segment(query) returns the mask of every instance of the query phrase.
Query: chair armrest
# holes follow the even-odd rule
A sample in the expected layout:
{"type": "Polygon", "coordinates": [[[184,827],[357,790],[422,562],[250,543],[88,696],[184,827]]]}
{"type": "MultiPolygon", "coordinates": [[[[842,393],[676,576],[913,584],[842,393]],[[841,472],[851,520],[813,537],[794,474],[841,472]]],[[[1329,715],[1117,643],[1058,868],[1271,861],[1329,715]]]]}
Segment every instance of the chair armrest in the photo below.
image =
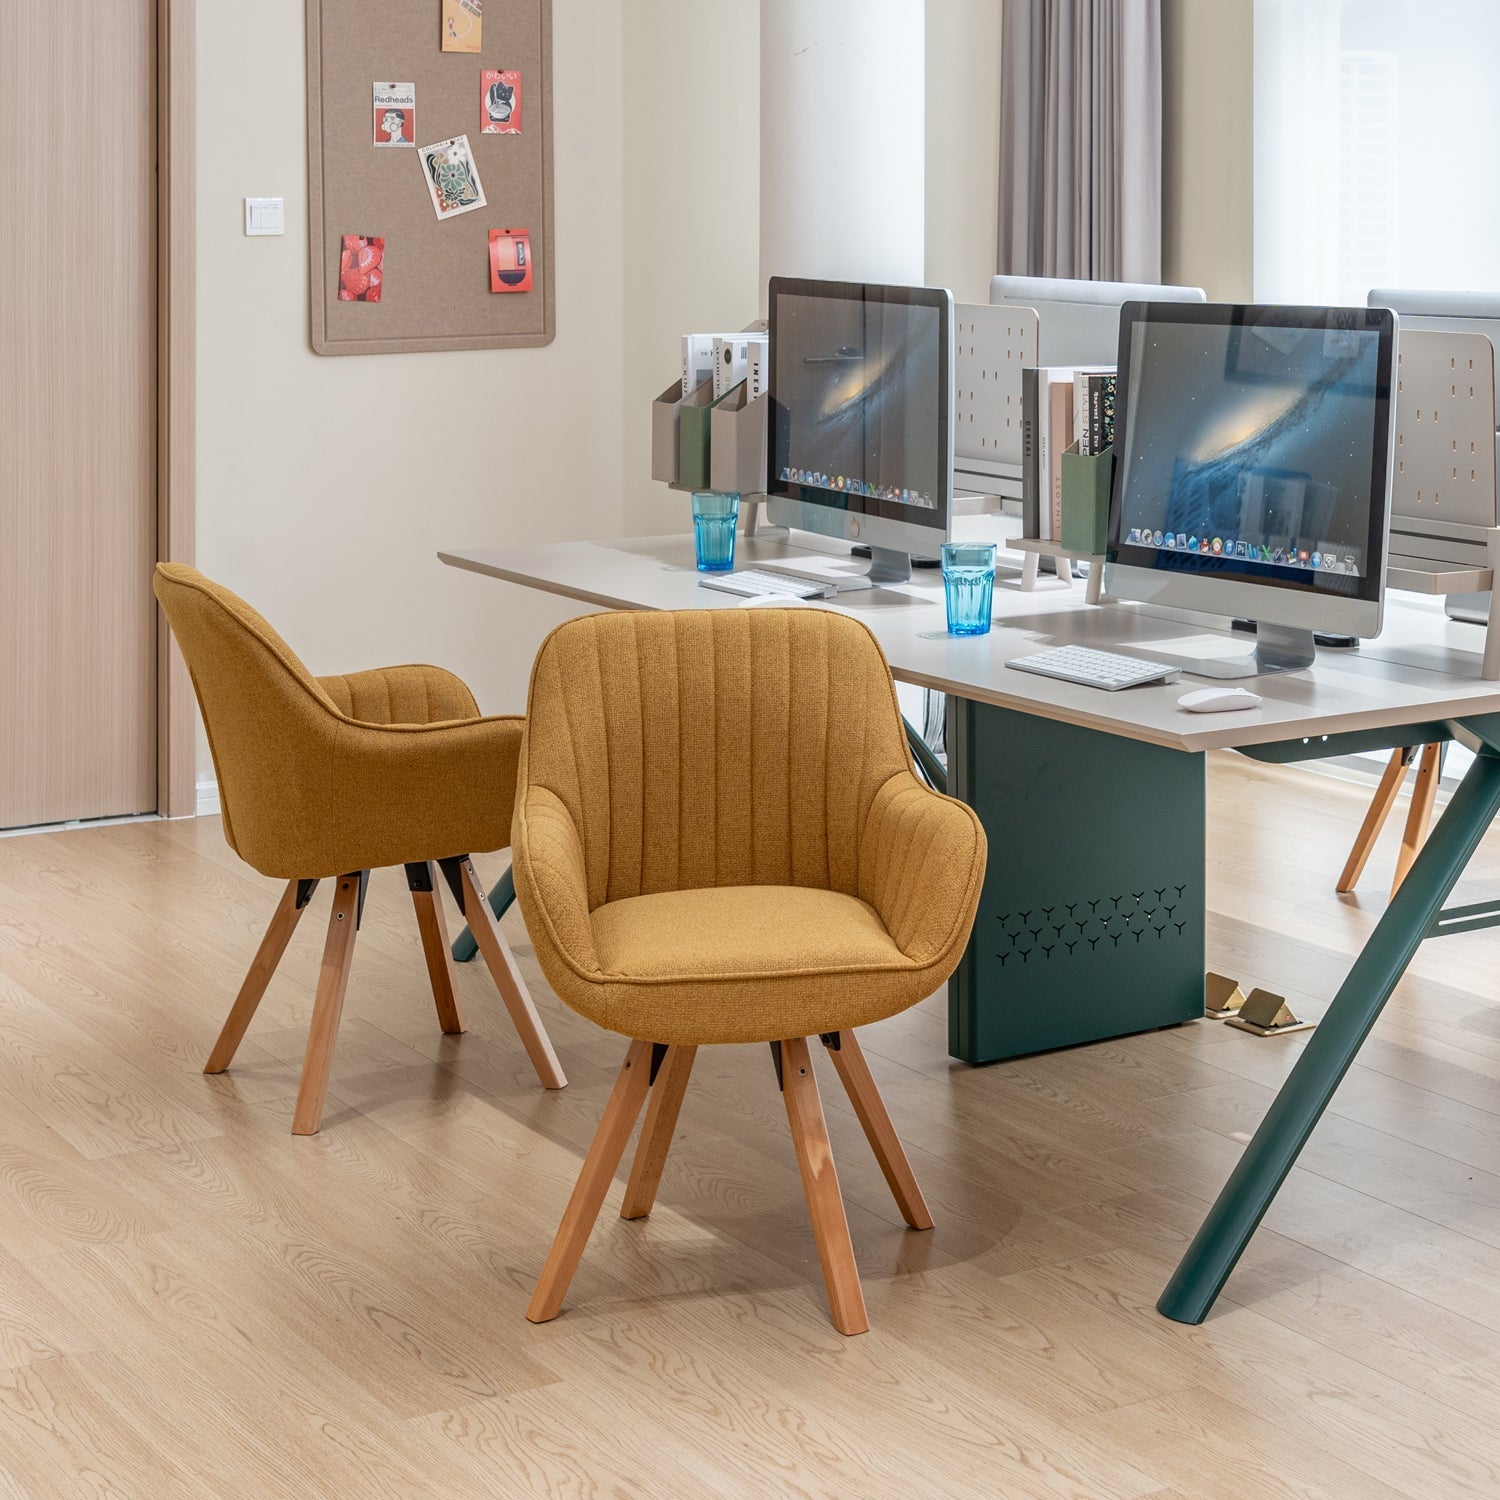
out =
{"type": "Polygon", "coordinates": [[[513,870],[517,896],[540,963],[556,989],[554,957],[580,978],[596,981],[600,973],[590,916],[585,859],[580,835],[567,808],[555,793],[544,787],[530,785],[517,803],[513,833],[513,870]]]}
{"type": "Polygon", "coordinates": [[[900,771],[882,785],[870,806],[860,840],[860,896],[876,909],[896,945],[917,964],[930,965],[966,942],[977,907],[986,860],[986,839],[978,818],[967,805],[935,792],[909,771],[900,771]]]}
{"type": "Polygon", "coordinates": [[[315,680],[343,716],[375,725],[426,724],[476,718],[480,714],[474,697],[462,679],[438,666],[414,664],[378,668],[347,674],[320,677],[315,680]]]}

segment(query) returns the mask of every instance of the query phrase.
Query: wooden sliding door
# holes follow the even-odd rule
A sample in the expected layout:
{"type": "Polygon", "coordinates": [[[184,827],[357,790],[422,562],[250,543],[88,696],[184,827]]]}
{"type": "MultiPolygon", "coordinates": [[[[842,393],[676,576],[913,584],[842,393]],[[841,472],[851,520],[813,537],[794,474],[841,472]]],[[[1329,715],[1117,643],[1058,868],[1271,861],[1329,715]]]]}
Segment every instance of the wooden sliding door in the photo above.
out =
{"type": "Polygon", "coordinates": [[[157,0],[49,0],[45,3],[0,3],[0,290],[0,828],[147,811],[157,808],[156,618],[149,580],[158,545],[157,12],[157,0]]]}

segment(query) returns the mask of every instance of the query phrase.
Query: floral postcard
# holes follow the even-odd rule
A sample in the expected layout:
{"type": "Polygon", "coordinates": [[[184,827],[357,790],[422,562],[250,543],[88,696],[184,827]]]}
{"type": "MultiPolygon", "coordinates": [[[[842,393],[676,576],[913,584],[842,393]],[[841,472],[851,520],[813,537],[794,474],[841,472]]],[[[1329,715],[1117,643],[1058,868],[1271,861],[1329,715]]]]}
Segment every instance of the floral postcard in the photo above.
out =
{"type": "Polygon", "coordinates": [[[373,83],[373,144],[377,147],[415,147],[415,90],[413,82],[398,83],[373,83]]]}
{"type": "Polygon", "coordinates": [[[521,75],[519,71],[486,69],[481,71],[481,94],[480,133],[485,134],[521,134],[522,127],[521,75]]]}
{"type": "Polygon", "coordinates": [[[383,261],[385,241],[382,236],[346,235],[342,237],[338,299],[342,301],[380,302],[383,284],[383,261]]]}
{"type": "Polygon", "coordinates": [[[486,201],[468,141],[464,135],[421,148],[418,153],[434,210],[440,221],[486,206],[486,201]]]}

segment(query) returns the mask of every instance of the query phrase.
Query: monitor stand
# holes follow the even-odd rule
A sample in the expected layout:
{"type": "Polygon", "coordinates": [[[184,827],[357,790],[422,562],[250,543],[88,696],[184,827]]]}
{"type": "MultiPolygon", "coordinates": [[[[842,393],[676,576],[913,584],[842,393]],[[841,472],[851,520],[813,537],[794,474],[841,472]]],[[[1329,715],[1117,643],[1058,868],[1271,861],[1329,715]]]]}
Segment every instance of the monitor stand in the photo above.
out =
{"type": "Polygon", "coordinates": [[[1195,658],[1160,656],[1161,660],[1170,661],[1187,674],[1215,679],[1236,679],[1304,670],[1313,666],[1316,656],[1316,645],[1313,631],[1257,622],[1255,653],[1250,656],[1222,658],[1195,658]]]}

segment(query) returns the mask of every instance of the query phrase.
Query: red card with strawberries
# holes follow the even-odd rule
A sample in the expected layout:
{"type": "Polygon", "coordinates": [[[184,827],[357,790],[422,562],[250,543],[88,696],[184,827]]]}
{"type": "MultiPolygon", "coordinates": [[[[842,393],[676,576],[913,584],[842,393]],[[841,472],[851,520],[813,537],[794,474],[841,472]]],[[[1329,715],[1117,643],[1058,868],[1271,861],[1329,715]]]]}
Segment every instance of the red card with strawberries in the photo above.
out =
{"type": "Polygon", "coordinates": [[[338,297],[340,301],[380,302],[383,282],[383,258],[385,241],[382,236],[344,235],[342,241],[338,297]]]}

